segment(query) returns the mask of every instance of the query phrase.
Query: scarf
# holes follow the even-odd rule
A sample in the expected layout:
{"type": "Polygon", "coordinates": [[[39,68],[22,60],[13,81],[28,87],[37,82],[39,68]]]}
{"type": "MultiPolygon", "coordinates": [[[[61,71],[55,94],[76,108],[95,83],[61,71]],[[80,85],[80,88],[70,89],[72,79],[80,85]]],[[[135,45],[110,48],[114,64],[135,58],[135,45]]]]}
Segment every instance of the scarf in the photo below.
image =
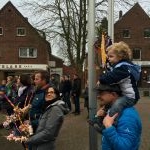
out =
{"type": "Polygon", "coordinates": [[[26,86],[21,86],[23,87],[19,87],[18,92],[18,96],[20,97],[23,93],[23,91],[28,87],[26,86]]]}

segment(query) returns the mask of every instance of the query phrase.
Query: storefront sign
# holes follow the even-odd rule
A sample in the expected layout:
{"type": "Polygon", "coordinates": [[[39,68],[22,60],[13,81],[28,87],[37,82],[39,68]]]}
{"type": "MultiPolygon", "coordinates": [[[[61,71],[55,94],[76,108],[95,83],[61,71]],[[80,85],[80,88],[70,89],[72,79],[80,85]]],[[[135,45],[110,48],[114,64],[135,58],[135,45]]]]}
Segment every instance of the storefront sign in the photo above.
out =
{"type": "Polygon", "coordinates": [[[47,70],[48,66],[49,65],[43,64],[0,64],[0,70],[47,70]]]}

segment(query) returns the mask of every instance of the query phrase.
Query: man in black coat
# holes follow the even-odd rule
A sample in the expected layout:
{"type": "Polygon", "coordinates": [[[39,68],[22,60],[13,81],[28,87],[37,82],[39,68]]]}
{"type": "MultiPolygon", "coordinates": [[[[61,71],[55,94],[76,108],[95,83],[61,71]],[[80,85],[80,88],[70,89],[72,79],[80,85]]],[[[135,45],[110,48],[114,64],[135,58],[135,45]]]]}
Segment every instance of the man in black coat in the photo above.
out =
{"type": "Polygon", "coordinates": [[[75,115],[79,115],[80,113],[80,100],[79,100],[81,92],[81,80],[76,73],[75,75],[74,73],[74,76],[72,88],[72,96],[74,101],[75,107],[75,113],[74,111],[75,115]]]}
{"type": "Polygon", "coordinates": [[[69,76],[65,75],[64,78],[63,90],[64,98],[65,103],[67,104],[71,112],[72,107],[71,109],[70,93],[70,92],[72,88],[71,81],[69,80],[69,76]]]}

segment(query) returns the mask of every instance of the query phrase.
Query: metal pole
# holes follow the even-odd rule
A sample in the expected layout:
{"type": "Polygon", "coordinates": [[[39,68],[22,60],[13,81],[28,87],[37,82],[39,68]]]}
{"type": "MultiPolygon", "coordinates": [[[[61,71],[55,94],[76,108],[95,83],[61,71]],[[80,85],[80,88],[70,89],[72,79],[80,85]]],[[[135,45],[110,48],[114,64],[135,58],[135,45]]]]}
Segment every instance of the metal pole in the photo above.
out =
{"type": "Polygon", "coordinates": [[[113,43],[114,41],[114,0],[108,0],[108,34],[112,40],[113,43]]]}
{"type": "MultiPolygon", "coordinates": [[[[94,54],[94,49],[95,31],[95,0],[89,0],[88,11],[88,71],[89,89],[89,118],[92,119],[96,112],[96,108],[97,104],[96,99],[96,94],[93,90],[96,84],[95,76],[96,72],[94,60],[95,59],[94,54]]],[[[95,130],[90,126],[89,127],[89,150],[97,150],[97,134],[95,130]]]]}

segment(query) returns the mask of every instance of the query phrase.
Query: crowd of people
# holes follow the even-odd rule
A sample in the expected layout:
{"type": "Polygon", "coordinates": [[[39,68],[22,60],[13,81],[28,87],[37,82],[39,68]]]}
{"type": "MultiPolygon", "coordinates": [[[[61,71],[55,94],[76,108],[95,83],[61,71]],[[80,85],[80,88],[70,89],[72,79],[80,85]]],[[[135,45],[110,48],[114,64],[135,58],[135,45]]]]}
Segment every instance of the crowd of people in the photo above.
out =
{"type": "MultiPolygon", "coordinates": [[[[12,77],[8,75],[6,83],[3,79],[0,89],[0,95],[1,109],[6,109],[8,115],[14,114],[14,107],[16,106],[22,109],[28,107],[28,112],[26,116],[30,122],[33,130],[33,135],[23,140],[28,146],[29,150],[42,150],[55,149],[55,141],[63,122],[64,115],[71,111],[75,115],[80,115],[80,107],[81,85],[81,80],[77,74],[74,74],[72,82],[68,75],[61,76],[59,84],[53,76],[49,76],[48,72],[44,71],[38,71],[32,76],[25,74],[21,74],[20,76],[12,78],[12,77]],[[73,109],[71,103],[75,104],[73,109]]],[[[123,42],[119,42],[113,44],[107,48],[107,54],[109,65],[109,67],[105,73],[100,75],[99,79],[96,86],[97,97],[100,101],[100,107],[94,117],[89,119],[88,123],[94,127],[98,133],[102,134],[102,150],[138,150],[140,143],[142,128],[141,120],[134,106],[140,98],[137,83],[140,77],[140,66],[136,65],[132,62],[132,54],[131,50],[127,44],[123,42]]],[[[88,80],[83,92],[85,102],[84,104],[87,109],[88,114],[89,112],[88,80]]]]}
{"type": "MultiPolygon", "coordinates": [[[[60,83],[58,84],[53,76],[50,77],[49,73],[46,71],[36,71],[32,76],[27,74],[22,74],[18,76],[13,77],[9,75],[6,80],[3,80],[0,89],[0,109],[4,112],[6,111],[7,115],[11,117],[15,114],[16,115],[20,111],[25,110],[23,109],[28,108],[24,115],[23,120],[20,116],[20,124],[18,120],[14,123],[14,119],[7,127],[7,129],[12,129],[15,136],[21,136],[19,129],[21,122],[28,120],[32,128],[32,137],[29,137],[22,139],[24,147],[26,148],[26,144],[29,150],[38,149],[44,150],[49,149],[55,149],[55,140],[58,134],[63,122],[64,115],[70,112],[74,113],[76,115],[80,115],[80,103],[79,99],[81,91],[81,81],[76,73],[74,76],[73,83],[69,78],[69,76],[65,75],[61,77],[60,83]],[[74,102],[74,111],[72,111],[71,96],[74,102]]],[[[1,127],[5,126],[2,123],[1,127]]]]}

